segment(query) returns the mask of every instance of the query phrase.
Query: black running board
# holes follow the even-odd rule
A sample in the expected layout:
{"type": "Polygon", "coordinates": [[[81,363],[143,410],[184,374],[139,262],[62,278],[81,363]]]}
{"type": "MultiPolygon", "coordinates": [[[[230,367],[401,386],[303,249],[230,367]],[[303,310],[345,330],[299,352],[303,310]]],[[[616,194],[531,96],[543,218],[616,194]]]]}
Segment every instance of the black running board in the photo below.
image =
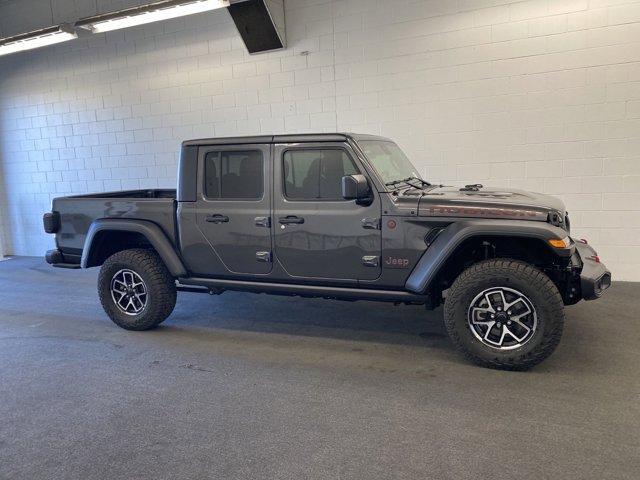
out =
{"type": "Polygon", "coordinates": [[[203,292],[211,291],[217,294],[225,290],[293,296],[316,297],[345,300],[362,300],[409,303],[423,304],[428,301],[428,297],[424,295],[419,295],[404,291],[382,290],[342,287],[337,287],[310,285],[257,282],[234,280],[198,278],[179,278],[178,290],[196,292],[199,290],[182,286],[191,286],[204,287],[203,292]]]}

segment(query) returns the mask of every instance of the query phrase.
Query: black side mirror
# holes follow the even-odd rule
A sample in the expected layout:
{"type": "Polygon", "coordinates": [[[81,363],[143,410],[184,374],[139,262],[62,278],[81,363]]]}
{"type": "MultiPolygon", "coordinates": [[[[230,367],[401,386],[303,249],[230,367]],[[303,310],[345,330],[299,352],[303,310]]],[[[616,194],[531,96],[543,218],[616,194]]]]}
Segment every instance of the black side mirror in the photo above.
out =
{"type": "Polygon", "coordinates": [[[371,190],[366,177],[361,174],[356,174],[352,175],[349,175],[342,177],[342,195],[345,200],[355,200],[359,203],[371,200],[371,190]]]}

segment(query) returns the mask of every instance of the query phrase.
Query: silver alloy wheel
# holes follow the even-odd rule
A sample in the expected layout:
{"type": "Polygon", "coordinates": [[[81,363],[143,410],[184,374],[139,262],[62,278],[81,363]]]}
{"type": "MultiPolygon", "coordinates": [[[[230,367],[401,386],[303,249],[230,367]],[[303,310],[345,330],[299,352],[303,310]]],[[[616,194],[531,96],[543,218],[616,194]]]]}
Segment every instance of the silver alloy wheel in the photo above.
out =
{"type": "Polygon", "coordinates": [[[505,287],[495,287],[483,291],[472,300],[468,312],[468,324],[475,337],[484,344],[499,350],[510,350],[521,347],[529,341],[535,333],[537,326],[537,314],[532,302],[522,293],[514,289],[505,287]]]}
{"type": "Polygon", "coordinates": [[[127,315],[134,316],[140,314],[146,306],[148,301],[148,293],[146,285],[142,278],[135,272],[129,269],[121,269],[112,278],[110,290],[112,299],[120,311],[127,315]]]}

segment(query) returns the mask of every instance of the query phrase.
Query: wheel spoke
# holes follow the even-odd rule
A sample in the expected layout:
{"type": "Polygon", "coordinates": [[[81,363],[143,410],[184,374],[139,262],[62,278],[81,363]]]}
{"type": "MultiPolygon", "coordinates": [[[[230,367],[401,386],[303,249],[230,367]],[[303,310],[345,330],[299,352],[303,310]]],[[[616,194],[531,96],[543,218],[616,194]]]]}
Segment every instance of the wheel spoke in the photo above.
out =
{"type": "Polygon", "coordinates": [[[142,306],[142,302],[138,299],[138,297],[133,296],[135,297],[131,297],[131,305],[135,313],[137,313],[143,308],[141,307],[137,306],[135,300],[139,300],[138,301],[142,306]]]}
{"type": "Polygon", "coordinates": [[[496,322],[492,322],[494,321],[490,322],[487,322],[487,330],[483,338],[484,338],[484,340],[490,341],[488,338],[491,331],[496,322]]]}
{"type": "Polygon", "coordinates": [[[507,303],[506,298],[502,289],[501,289],[498,291],[501,298],[502,303],[501,308],[504,310],[508,309],[507,308],[507,303]]]}
{"type": "Polygon", "coordinates": [[[140,309],[144,308],[145,303],[144,302],[140,297],[142,297],[138,294],[134,294],[134,298],[138,301],[140,305],[140,309]]]}
{"type": "Polygon", "coordinates": [[[488,307],[492,313],[495,313],[495,308],[493,305],[490,295],[490,293],[486,293],[484,297],[489,307],[488,307]]]}
{"type": "Polygon", "coordinates": [[[131,304],[131,299],[130,297],[126,297],[127,302],[125,306],[122,308],[126,311],[124,312],[127,312],[131,304]]]}
{"type": "Polygon", "coordinates": [[[518,320],[513,320],[512,318],[512,321],[518,325],[526,330],[525,337],[531,332],[531,328],[526,325],[520,321],[518,320]]]}
{"type": "Polygon", "coordinates": [[[511,308],[519,303],[521,303],[526,307],[528,308],[523,298],[520,297],[518,298],[512,302],[505,305],[505,310],[507,310],[511,308]]]}
{"type": "Polygon", "coordinates": [[[504,341],[505,336],[507,332],[507,330],[506,326],[502,326],[501,329],[502,327],[500,338],[498,342],[497,343],[498,346],[502,346],[504,341]]]}
{"type": "Polygon", "coordinates": [[[124,310],[126,310],[128,306],[128,302],[127,301],[127,305],[123,305],[122,302],[124,300],[128,300],[128,299],[125,294],[117,300],[117,304],[124,310]]]}
{"type": "Polygon", "coordinates": [[[518,342],[521,342],[525,337],[526,339],[526,333],[524,336],[520,337],[519,337],[512,332],[507,326],[504,326],[504,333],[507,333],[518,342]]]}
{"type": "MultiPolygon", "coordinates": [[[[477,324],[485,323],[487,321],[485,320],[478,320],[480,317],[475,313],[493,313],[493,310],[489,308],[478,307],[474,307],[472,313],[473,322],[477,324]]],[[[486,319],[486,314],[484,318],[486,319]]]]}
{"type": "Polygon", "coordinates": [[[511,316],[511,320],[514,321],[520,321],[521,318],[531,313],[531,311],[527,305],[527,311],[514,315],[511,316]]]}

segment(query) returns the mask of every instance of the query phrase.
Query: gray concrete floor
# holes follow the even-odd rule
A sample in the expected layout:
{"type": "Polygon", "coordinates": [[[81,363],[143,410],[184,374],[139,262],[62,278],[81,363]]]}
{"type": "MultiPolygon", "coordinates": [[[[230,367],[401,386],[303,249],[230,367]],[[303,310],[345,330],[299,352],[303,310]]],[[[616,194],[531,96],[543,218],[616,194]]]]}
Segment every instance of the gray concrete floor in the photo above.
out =
{"type": "Polygon", "coordinates": [[[525,478],[538,479],[636,479],[640,477],[640,284],[616,283],[604,299],[569,307],[565,335],[557,352],[538,368],[524,374],[475,368],[454,354],[441,325],[441,311],[425,312],[423,308],[360,302],[355,303],[231,293],[217,297],[180,293],[176,311],[159,329],[149,332],[128,332],[114,326],[101,310],[95,289],[96,271],[56,270],[33,258],[18,258],[0,263],[0,479],[323,479],[525,478]]]}

